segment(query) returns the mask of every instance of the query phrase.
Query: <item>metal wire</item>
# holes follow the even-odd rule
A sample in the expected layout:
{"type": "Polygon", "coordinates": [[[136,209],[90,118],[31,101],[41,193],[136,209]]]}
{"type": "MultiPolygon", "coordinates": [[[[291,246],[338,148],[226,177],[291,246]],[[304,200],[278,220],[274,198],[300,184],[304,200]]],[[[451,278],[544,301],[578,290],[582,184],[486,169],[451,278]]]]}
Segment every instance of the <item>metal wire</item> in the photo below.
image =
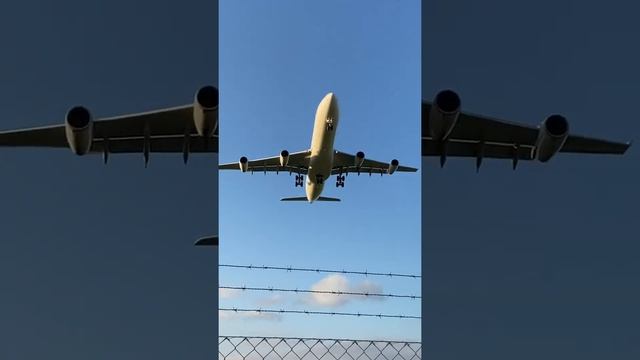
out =
{"type": "Polygon", "coordinates": [[[297,310],[290,310],[262,309],[255,309],[233,308],[219,308],[219,311],[236,312],[270,313],[287,314],[295,314],[318,315],[341,316],[364,317],[389,318],[404,319],[421,319],[421,316],[405,315],[375,314],[367,313],[336,312],[319,311],[297,310]]]}
{"type": "Polygon", "coordinates": [[[364,360],[420,360],[422,347],[421,342],[376,340],[330,339],[312,338],[266,337],[220,336],[219,341],[219,360],[364,360]]]}
{"type": "Polygon", "coordinates": [[[309,268],[286,267],[270,266],[243,265],[233,264],[220,264],[219,267],[232,268],[238,268],[254,270],[278,270],[290,272],[307,272],[324,273],[347,274],[351,274],[369,276],[403,277],[417,279],[421,278],[421,275],[394,273],[389,273],[362,271],[332,270],[331,269],[309,268]]]}
{"type": "Polygon", "coordinates": [[[356,292],[342,291],[316,290],[307,290],[291,289],[277,288],[269,287],[271,288],[259,287],[249,287],[241,286],[243,287],[233,286],[219,286],[220,289],[238,290],[245,291],[258,291],[281,292],[306,293],[321,294],[352,296],[377,297],[396,298],[421,299],[421,296],[377,293],[356,292]]]}

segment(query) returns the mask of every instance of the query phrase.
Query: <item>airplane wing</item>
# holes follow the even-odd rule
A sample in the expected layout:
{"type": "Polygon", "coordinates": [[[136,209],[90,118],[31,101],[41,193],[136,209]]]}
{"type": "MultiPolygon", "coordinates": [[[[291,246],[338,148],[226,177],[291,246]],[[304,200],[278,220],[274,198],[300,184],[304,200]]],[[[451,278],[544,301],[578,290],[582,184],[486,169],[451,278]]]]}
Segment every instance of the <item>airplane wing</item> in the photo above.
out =
{"type": "Polygon", "coordinates": [[[393,163],[387,163],[365,158],[363,154],[357,154],[362,156],[354,155],[338,151],[335,151],[334,156],[334,167],[331,173],[331,175],[349,173],[365,173],[386,174],[390,174],[396,171],[405,172],[417,172],[416,168],[404,166],[400,166],[396,159],[391,162],[393,163]],[[360,158],[362,162],[359,167],[357,166],[358,158],[360,158]],[[394,169],[391,172],[390,169],[394,169]]]}
{"type": "Polygon", "coordinates": [[[106,162],[109,153],[144,153],[146,159],[149,152],[183,152],[185,163],[190,153],[218,152],[218,90],[213,86],[204,86],[196,92],[193,104],[151,111],[94,120],[86,108],[79,106],[70,109],[63,124],[18,130],[0,131],[0,146],[13,147],[38,147],[69,148],[78,155],[89,153],[103,153],[106,162]]]}
{"type": "Polygon", "coordinates": [[[292,172],[306,175],[308,171],[310,150],[305,150],[299,152],[288,154],[288,160],[286,166],[281,166],[281,156],[277,156],[254,160],[249,160],[244,157],[243,156],[239,162],[223,164],[219,165],[219,169],[224,170],[242,170],[240,162],[244,162],[246,167],[243,171],[256,172],[292,172]]]}
{"type": "MultiPolygon", "coordinates": [[[[535,159],[535,149],[540,131],[538,127],[510,122],[479,115],[461,112],[456,123],[447,138],[446,156],[469,157],[478,157],[479,143],[482,143],[482,157],[489,158],[531,160],[535,159]]],[[[630,143],[621,143],[569,134],[558,152],[573,153],[622,154],[629,148],[630,143]]],[[[429,136],[429,120],[432,104],[428,102],[423,102],[422,109],[422,156],[442,156],[440,144],[429,136]]]]}
{"type": "MultiPolygon", "coordinates": [[[[218,132],[216,128],[211,138],[199,137],[193,124],[193,104],[171,108],[96,120],[93,124],[93,140],[89,153],[103,153],[107,148],[109,153],[139,153],[143,151],[146,133],[148,133],[150,152],[184,152],[185,137],[189,137],[189,152],[218,152],[218,132]]],[[[0,146],[21,147],[39,147],[70,148],[65,133],[65,124],[58,125],[0,132],[0,146]]]]}

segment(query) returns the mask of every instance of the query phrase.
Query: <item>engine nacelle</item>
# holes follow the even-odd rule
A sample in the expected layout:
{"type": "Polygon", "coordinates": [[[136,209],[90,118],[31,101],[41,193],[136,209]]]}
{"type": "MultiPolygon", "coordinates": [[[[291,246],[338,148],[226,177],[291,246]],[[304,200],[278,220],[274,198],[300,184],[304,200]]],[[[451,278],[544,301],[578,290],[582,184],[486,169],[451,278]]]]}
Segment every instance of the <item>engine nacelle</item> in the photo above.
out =
{"type": "Polygon", "coordinates": [[[354,166],[358,168],[362,166],[363,162],[364,162],[365,156],[364,152],[360,151],[358,151],[354,159],[354,166]]]}
{"type": "Polygon", "coordinates": [[[248,168],[248,159],[244,156],[239,159],[239,167],[241,172],[247,172],[248,168]]]}
{"type": "Polygon", "coordinates": [[[90,151],[93,139],[93,120],[89,110],[81,106],[77,106],[70,109],[65,116],[65,135],[70,148],[76,155],[84,155],[90,151]]]}
{"type": "Polygon", "coordinates": [[[460,98],[457,93],[451,90],[444,90],[437,93],[429,114],[428,126],[429,132],[433,139],[438,141],[446,139],[454,128],[460,114],[461,102],[460,98]]]}
{"type": "Polygon", "coordinates": [[[540,162],[545,162],[551,159],[563,146],[568,136],[569,130],[569,124],[565,117],[558,115],[552,115],[543,121],[540,127],[538,139],[536,143],[536,157],[540,162]]]}
{"type": "Polygon", "coordinates": [[[288,165],[289,157],[289,152],[286,150],[282,150],[280,154],[280,166],[283,167],[287,166],[288,165]]]}
{"type": "Polygon", "coordinates": [[[390,163],[389,165],[388,172],[389,175],[393,174],[397,169],[399,165],[399,161],[397,159],[393,159],[390,163]]]}
{"type": "Polygon", "coordinates": [[[218,110],[219,96],[218,89],[213,86],[205,86],[196,91],[193,108],[193,121],[198,135],[205,137],[211,137],[218,125],[218,110]]]}

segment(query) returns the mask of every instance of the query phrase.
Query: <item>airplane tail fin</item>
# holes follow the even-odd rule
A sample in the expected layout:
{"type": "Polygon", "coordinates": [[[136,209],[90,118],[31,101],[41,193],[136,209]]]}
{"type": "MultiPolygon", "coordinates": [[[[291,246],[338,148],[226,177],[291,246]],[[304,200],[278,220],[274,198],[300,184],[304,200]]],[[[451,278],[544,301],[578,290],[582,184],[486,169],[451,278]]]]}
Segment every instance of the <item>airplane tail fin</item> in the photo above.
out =
{"type": "Polygon", "coordinates": [[[197,240],[194,244],[196,246],[218,246],[219,240],[218,241],[218,236],[206,236],[208,237],[203,237],[197,240]]]}
{"type": "MultiPolygon", "coordinates": [[[[342,200],[336,198],[326,197],[322,197],[322,196],[315,200],[316,201],[334,202],[338,202],[342,200]]],[[[307,201],[309,200],[305,197],[290,197],[286,198],[282,198],[281,201],[307,201]]]]}

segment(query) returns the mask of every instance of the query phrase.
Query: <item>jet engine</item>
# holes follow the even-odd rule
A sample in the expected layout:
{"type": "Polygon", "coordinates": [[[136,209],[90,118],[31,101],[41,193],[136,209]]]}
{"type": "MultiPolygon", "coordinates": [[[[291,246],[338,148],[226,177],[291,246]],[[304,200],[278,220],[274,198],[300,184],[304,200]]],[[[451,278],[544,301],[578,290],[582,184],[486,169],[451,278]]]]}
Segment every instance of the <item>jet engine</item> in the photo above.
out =
{"type": "Polygon", "coordinates": [[[248,169],[248,159],[244,156],[240,158],[239,163],[239,167],[242,173],[246,172],[248,169]]]}
{"type": "Polygon", "coordinates": [[[197,91],[195,95],[193,110],[193,118],[195,127],[198,135],[205,137],[211,137],[218,125],[218,110],[219,96],[218,89],[213,86],[204,86],[197,91]]]}
{"type": "Polygon", "coordinates": [[[364,162],[365,156],[364,152],[360,151],[356,154],[354,161],[354,165],[356,168],[360,168],[364,162]]]}
{"type": "Polygon", "coordinates": [[[399,165],[399,161],[397,159],[393,159],[390,163],[388,170],[388,174],[390,175],[394,173],[397,169],[399,165]]]}
{"type": "Polygon", "coordinates": [[[65,116],[65,135],[70,148],[75,155],[83,155],[89,152],[91,148],[93,137],[93,121],[89,110],[81,106],[77,106],[70,109],[65,116]]]}
{"type": "Polygon", "coordinates": [[[286,150],[282,150],[280,154],[280,166],[283,167],[287,166],[289,159],[289,152],[286,150]]]}
{"type": "Polygon", "coordinates": [[[558,115],[551,115],[542,122],[537,142],[536,143],[536,156],[539,161],[545,162],[551,159],[563,146],[568,136],[569,130],[569,124],[565,117],[558,115]]]}
{"type": "Polygon", "coordinates": [[[428,128],[430,134],[434,140],[443,140],[447,138],[453,129],[458,119],[460,113],[461,101],[457,93],[451,90],[444,90],[439,92],[436,96],[429,114],[429,119],[428,128]]]}

